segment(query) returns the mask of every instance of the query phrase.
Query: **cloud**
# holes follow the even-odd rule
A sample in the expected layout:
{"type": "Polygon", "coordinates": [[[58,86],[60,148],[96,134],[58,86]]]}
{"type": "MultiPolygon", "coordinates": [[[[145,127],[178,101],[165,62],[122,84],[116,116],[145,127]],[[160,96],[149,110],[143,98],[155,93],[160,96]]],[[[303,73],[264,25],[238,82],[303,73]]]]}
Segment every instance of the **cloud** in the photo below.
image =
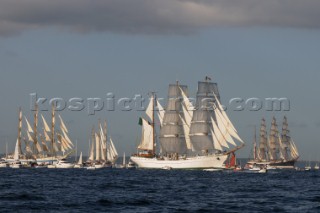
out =
{"type": "Polygon", "coordinates": [[[99,32],[127,33],[144,34],[183,34],[197,32],[198,30],[220,26],[237,26],[241,27],[252,26],[275,27],[312,28],[320,28],[320,0],[268,0],[264,1],[254,0],[104,0],[67,0],[2,0],[0,3],[0,36],[10,36],[29,30],[50,27],[55,27],[80,33],[99,32]]]}

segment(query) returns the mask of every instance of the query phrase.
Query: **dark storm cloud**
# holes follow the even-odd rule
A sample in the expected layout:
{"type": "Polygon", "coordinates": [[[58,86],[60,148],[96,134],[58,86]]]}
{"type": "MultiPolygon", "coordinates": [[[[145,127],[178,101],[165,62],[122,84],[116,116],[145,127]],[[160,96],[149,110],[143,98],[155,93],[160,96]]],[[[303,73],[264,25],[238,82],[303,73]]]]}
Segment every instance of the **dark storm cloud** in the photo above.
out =
{"type": "Polygon", "coordinates": [[[2,0],[0,3],[0,36],[8,36],[20,33],[25,30],[35,29],[47,27],[57,27],[62,29],[85,33],[88,32],[104,32],[127,33],[150,34],[165,34],[169,33],[180,34],[195,32],[200,29],[218,26],[259,26],[282,27],[309,28],[320,28],[320,0],[314,0],[201,0],[93,0],[2,0]]]}

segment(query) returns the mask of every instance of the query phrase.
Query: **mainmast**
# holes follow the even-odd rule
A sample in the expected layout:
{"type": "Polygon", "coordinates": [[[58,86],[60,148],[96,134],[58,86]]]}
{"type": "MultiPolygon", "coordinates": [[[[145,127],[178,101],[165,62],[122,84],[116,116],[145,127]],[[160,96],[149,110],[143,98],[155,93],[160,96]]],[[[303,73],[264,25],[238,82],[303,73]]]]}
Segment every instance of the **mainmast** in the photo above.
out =
{"type": "Polygon", "coordinates": [[[199,81],[198,84],[198,91],[197,91],[195,111],[194,110],[190,128],[190,136],[191,140],[194,150],[199,151],[214,150],[214,144],[213,146],[214,141],[211,134],[211,126],[214,125],[213,121],[217,123],[217,119],[214,110],[214,102],[220,99],[220,95],[219,95],[217,83],[210,82],[211,78],[207,77],[206,76],[205,81],[199,81]]]}

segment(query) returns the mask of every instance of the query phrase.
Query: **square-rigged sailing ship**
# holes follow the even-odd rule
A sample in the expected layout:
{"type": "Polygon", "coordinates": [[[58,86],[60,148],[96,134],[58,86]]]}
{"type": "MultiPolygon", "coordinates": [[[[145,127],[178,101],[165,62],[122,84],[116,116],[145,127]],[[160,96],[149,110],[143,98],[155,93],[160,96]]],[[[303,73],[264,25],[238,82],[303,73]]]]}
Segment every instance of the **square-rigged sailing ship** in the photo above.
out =
{"type": "Polygon", "coordinates": [[[158,101],[156,96],[153,92],[146,110],[147,119],[140,118],[140,122],[142,129],[141,143],[139,144],[137,154],[131,156],[131,160],[140,168],[177,169],[196,169],[225,168],[225,162],[228,156],[244,146],[244,143],[238,134],[235,128],[220,103],[220,98],[217,83],[211,82],[210,78],[206,77],[205,81],[198,82],[198,88],[195,106],[193,106],[188,97],[188,86],[177,83],[169,85],[167,106],[164,110],[158,101]],[[155,114],[157,114],[160,122],[160,134],[159,138],[156,137],[155,114]],[[159,154],[156,154],[156,141],[159,141],[160,147],[159,154]]]}

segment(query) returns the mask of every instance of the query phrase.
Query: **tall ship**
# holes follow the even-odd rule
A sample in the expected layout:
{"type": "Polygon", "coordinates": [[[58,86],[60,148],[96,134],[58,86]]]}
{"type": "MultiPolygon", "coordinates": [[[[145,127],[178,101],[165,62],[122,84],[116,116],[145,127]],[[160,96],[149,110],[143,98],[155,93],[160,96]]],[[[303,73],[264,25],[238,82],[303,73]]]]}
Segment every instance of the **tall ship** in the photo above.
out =
{"type": "Polygon", "coordinates": [[[244,143],[238,134],[235,128],[220,104],[220,98],[217,83],[213,83],[209,77],[206,77],[205,81],[198,82],[198,88],[195,107],[188,98],[189,93],[187,85],[182,85],[178,82],[169,85],[167,105],[165,109],[160,105],[155,93],[152,93],[149,104],[146,110],[146,118],[140,118],[139,123],[142,127],[141,141],[137,148],[137,153],[130,158],[139,168],[172,169],[198,169],[225,168],[225,162],[229,155],[234,153],[239,149],[243,147],[244,143]],[[157,128],[156,123],[156,116],[161,126],[157,128]],[[156,135],[157,129],[160,129],[159,137],[156,135]]]}
{"type": "Polygon", "coordinates": [[[257,145],[257,138],[255,133],[253,147],[253,159],[246,163],[248,167],[255,165],[253,164],[262,165],[267,165],[274,168],[284,169],[287,168],[292,169],[299,157],[299,153],[297,148],[293,140],[290,135],[290,132],[288,128],[288,123],[287,118],[288,117],[284,116],[282,126],[282,131],[280,135],[277,124],[275,116],[272,120],[269,136],[267,133],[266,126],[266,122],[264,117],[261,122],[260,133],[260,141],[257,145]]]}
{"type": "MultiPolygon", "coordinates": [[[[59,122],[59,126],[56,122],[55,108],[56,107],[52,106],[51,115],[51,125],[50,127],[42,114],[41,113],[42,126],[43,127],[39,126],[39,112],[37,104],[35,108],[33,125],[31,125],[27,118],[28,117],[24,117],[25,123],[25,129],[23,126],[23,119],[21,107],[19,110],[19,114],[18,135],[16,145],[15,153],[14,155],[19,157],[20,161],[25,163],[29,162],[40,163],[51,163],[55,162],[59,159],[65,158],[69,155],[74,151],[72,142],[69,136],[68,132],[69,132],[61,116],[58,114],[59,122]]],[[[14,160],[14,156],[9,155],[6,161],[10,162],[14,160]]]]}
{"type": "Polygon", "coordinates": [[[105,119],[103,127],[100,122],[99,120],[99,123],[97,131],[93,126],[91,133],[91,139],[89,142],[89,154],[88,159],[86,162],[87,166],[88,165],[94,166],[96,168],[107,167],[115,164],[115,163],[118,158],[118,153],[115,147],[112,139],[109,135],[107,131],[107,123],[105,119]]]}

